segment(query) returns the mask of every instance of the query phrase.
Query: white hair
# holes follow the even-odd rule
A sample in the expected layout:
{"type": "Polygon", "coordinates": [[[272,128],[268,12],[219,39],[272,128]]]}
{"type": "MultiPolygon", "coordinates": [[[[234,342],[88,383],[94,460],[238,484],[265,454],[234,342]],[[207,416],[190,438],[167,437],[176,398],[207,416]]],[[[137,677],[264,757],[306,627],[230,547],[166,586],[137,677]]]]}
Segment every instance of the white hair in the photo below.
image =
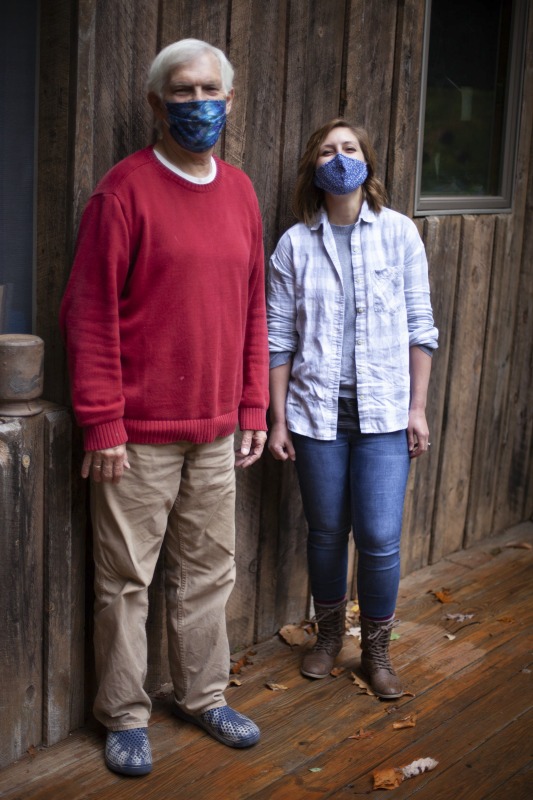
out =
{"type": "Polygon", "coordinates": [[[149,71],[147,83],[147,91],[152,92],[162,98],[166,83],[173,68],[182,64],[189,62],[206,51],[211,52],[217,59],[220,65],[223,91],[227,95],[233,87],[234,68],[221,50],[206,42],[197,39],[189,38],[172,43],[159,52],[152,63],[149,71]]]}

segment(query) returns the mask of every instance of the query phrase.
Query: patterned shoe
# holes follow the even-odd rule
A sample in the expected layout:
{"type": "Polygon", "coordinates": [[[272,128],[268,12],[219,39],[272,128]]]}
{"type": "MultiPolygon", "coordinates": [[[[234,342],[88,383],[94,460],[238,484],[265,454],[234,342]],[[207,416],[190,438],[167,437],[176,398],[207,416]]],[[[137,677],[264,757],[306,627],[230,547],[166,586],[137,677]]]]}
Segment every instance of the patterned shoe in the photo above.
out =
{"type": "Polygon", "coordinates": [[[222,743],[231,747],[242,748],[253,745],[260,739],[260,732],[258,727],[253,721],[226,705],[208,710],[197,715],[189,715],[181,709],[174,702],[173,711],[179,718],[203,728],[212,736],[222,743]]]}
{"type": "Polygon", "coordinates": [[[146,728],[136,728],[122,731],[108,731],[107,735],[105,753],[105,762],[108,768],[116,773],[132,776],[143,775],[150,773],[152,769],[152,756],[146,728]]]}

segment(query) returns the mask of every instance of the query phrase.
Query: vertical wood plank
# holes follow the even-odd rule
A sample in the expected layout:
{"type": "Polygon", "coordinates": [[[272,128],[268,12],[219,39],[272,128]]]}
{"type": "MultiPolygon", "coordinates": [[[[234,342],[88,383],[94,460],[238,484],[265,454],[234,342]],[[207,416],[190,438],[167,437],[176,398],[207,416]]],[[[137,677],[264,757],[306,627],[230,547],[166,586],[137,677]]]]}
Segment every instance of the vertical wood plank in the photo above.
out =
{"type": "Polygon", "coordinates": [[[417,141],[419,126],[422,55],[425,8],[425,0],[405,0],[398,4],[397,40],[395,50],[394,82],[392,98],[391,133],[389,143],[389,156],[386,181],[393,207],[409,216],[413,213],[415,192],[414,167],[416,163],[417,141]]]}
{"type": "Polygon", "coordinates": [[[482,365],[491,270],[495,220],[493,216],[464,216],[453,333],[448,374],[447,394],[443,424],[443,440],[440,451],[439,495],[437,500],[433,539],[430,557],[433,562],[462,547],[472,463],[479,456],[474,450],[474,435],[482,365]]]}
{"type": "Polygon", "coordinates": [[[435,324],[439,329],[439,348],[434,351],[426,415],[430,431],[431,448],[427,455],[414,461],[411,467],[404,512],[402,542],[402,574],[407,574],[428,564],[431,545],[431,533],[436,501],[440,490],[439,473],[439,459],[443,441],[443,419],[446,400],[447,375],[449,364],[455,301],[455,293],[460,251],[461,217],[429,217],[423,225],[423,238],[428,259],[431,295],[435,324]]]}
{"type": "Polygon", "coordinates": [[[344,104],[342,96],[343,80],[343,49],[346,20],[346,0],[331,0],[327,3],[314,3],[307,0],[294,0],[289,5],[289,16],[287,32],[287,57],[286,88],[284,98],[284,138],[282,150],[282,167],[279,177],[279,205],[278,226],[280,233],[290,226],[295,221],[290,209],[298,163],[310,135],[319,126],[338,115],[344,104]]]}
{"type": "Polygon", "coordinates": [[[347,49],[346,92],[344,115],[350,121],[367,129],[377,154],[378,176],[385,182],[391,120],[394,59],[396,42],[397,4],[386,0],[351,0],[350,6],[347,49]]]}
{"type": "Polygon", "coordinates": [[[5,766],[18,758],[31,746],[38,746],[42,740],[42,699],[43,657],[42,652],[43,618],[43,501],[42,490],[43,468],[42,414],[26,418],[0,418],[0,613],[2,621],[2,636],[0,640],[0,674],[2,681],[2,712],[0,716],[0,766],[5,766]]]}
{"type": "Polygon", "coordinates": [[[66,737],[71,729],[71,688],[74,682],[83,683],[83,675],[73,675],[71,659],[71,639],[73,635],[72,576],[71,479],[71,419],[65,409],[50,407],[43,412],[44,458],[44,543],[43,683],[43,742],[47,747],[66,737]]]}

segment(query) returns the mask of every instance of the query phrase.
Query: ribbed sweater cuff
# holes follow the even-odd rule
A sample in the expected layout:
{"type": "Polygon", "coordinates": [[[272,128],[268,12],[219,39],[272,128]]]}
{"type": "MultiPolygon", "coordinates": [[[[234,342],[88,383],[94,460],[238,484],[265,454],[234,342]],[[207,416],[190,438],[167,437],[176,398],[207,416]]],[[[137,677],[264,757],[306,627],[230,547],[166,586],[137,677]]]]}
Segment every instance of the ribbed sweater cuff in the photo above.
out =
{"type": "Polygon", "coordinates": [[[102,450],[124,444],[128,438],[122,419],[117,419],[110,422],[84,428],[84,446],[86,451],[102,450]]]}
{"type": "Polygon", "coordinates": [[[239,408],[239,426],[242,431],[247,430],[251,430],[255,431],[260,430],[267,431],[266,416],[266,410],[259,408],[239,408]]]}

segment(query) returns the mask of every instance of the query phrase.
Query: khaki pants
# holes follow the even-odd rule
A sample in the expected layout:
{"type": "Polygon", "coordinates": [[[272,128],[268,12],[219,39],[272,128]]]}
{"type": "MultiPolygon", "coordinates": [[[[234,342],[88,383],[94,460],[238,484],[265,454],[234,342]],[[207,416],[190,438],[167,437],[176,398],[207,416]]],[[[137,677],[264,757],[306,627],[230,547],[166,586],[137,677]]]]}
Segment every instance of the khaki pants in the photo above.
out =
{"type": "Polygon", "coordinates": [[[91,503],[94,537],[95,585],[95,651],[98,688],[94,709],[95,717],[109,730],[122,730],[147,726],[152,704],[143,687],[147,665],[146,621],[148,609],[148,587],[152,579],[160,550],[164,542],[167,623],[170,670],[177,702],[183,710],[193,714],[225,704],[224,691],[228,681],[230,661],[224,609],[235,581],[235,482],[233,440],[232,435],[208,444],[176,443],[161,445],[127,444],[130,467],[118,484],[91,483],[91,503]]]}

